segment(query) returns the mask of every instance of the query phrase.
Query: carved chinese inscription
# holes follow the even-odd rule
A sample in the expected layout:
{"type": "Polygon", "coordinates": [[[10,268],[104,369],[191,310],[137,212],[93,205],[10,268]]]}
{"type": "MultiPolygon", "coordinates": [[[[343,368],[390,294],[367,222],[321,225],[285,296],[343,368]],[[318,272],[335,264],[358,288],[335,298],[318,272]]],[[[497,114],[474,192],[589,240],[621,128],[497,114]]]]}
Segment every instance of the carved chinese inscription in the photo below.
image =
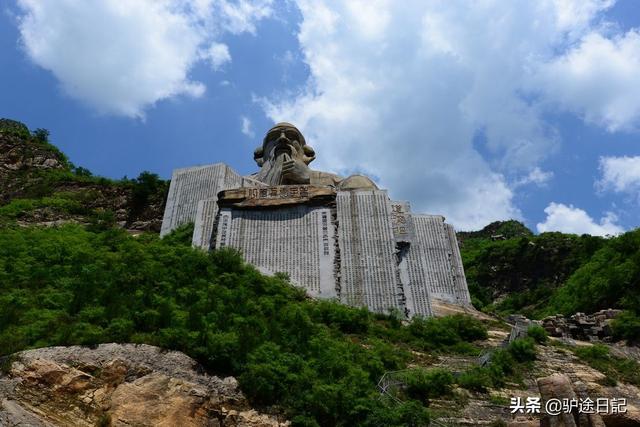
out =
{"type": "Polygon", "coordinates": [[[243,188],[223,191],[218,194],[218,202],[220,206],[226,206],[242,208],[257,207],[275,207],[281,205],[290,205],[303,203],[316,202],[324,203],[334,200],[336,192],[333,188],[321,186],[305,185],[284,185],[277,186],[254,188],[243,188]]]}
{"type": "Polygon", "coordinates": [[[309,185],[304,185],[298,186],[292,185],[294,186],[277,186],[261,188],[245,188],[245,199],[251,199],[307,199],[309,196],[309,185]]]}
{"type": "Polygon", "coordinates": [[[394,236],[396,242],[410,242],[413,240],[414,230],[409,205],[405,202],[393,202],[391,205],[391,223],[394,236]]]}

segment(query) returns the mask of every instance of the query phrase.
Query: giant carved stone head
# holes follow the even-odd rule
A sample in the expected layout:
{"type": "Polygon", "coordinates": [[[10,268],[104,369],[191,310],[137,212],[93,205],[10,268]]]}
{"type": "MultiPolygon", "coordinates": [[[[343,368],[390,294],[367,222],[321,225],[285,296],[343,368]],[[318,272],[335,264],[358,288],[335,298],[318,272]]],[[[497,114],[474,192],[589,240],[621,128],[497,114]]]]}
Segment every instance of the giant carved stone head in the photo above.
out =
{"type": "Polygon", "coordinates": [[[353,175],[344,179],[332,173],[311,170],[308,165],[315,159],[315,152],[306,142],[304,137],[296,127],[289,123],[282,122],[277,124],[268,131],[263,141],[262,146],[257,148],[254,153],[254,159],[261,169],[251,177],[269,185],[307,184],[325,186],[332,186],[340,190],[377,189],[375,183],[368,177],[361,175],[353,175]]]}
{"type": "Polygon", "coordinates": [[[296,127],[289,123],[283,122],[277,124],[268,131],[263,141],[262,146],[257,148],[254,153],[254,159],[261,169],[256,175],[257,179],[270,185],[289,184],[300,184],[309,183],[310,170],[307,165],[315,159],[315,151],[306,144],[304,137],[296,127]]]}
{"type": "Polygon", "coordinates": [[[294,125],[286,122],[281,122],[272,127],[265,136],[262,146],[257,148],[254,152],[254,158],[258,166],[262,167],[265,161],[274,159],[283,154],[287,154],[292,158],[296,158],[308,164],[315,159],[315,154],[314,149],[307,145],[303,135],[294,125]]]}

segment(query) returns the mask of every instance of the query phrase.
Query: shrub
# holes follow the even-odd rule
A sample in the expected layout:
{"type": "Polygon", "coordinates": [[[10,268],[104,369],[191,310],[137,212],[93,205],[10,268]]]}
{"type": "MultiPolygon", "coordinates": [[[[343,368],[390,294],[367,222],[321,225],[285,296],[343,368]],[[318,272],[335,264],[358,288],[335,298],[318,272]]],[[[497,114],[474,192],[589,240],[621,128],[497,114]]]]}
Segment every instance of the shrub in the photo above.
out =
{"type": "Polygon", "coordinates": [[[609,354],[610,350],[606,345],[600,344],[594,344],[594,345],[582,347],[577,348],[575,352],[580,358],[588,361],[607,360],[609,359],[609,354]]]}
{"type": "Polygon", "coordinates": [[[50,134],[48,130],[43,128],[37,128],[33,133],[34,138],[39,142],[44,143],[48,143],[49,141],[49,136],[50,134]]]}
{"type": "Polygon", "coordinates": [[[435,318],[424,318],[416,316],[412,320],[409,325],[409,332],[415,337],[421,340],[426,348],[437,348],[445,346],[453,345],[460,341],[460,338],[454,330],[446,326],[441,319],[435,318]]]}
{"type": "Polygon", "coordinates": [[[456,315],[442,317],[441,321],[445,326],[455,331],[462,341],[470,342],[471,341],[487,339],[488,335],[486,327],[478,320],[470,316],[458,314],[456,315]]]}
{"type": "Polygon", "coordinates": [[[492,375],[489,369],[482,367],[475,367],[462,373],[456,380],[459,386],[472,391],[481,392],[486,392],[493,384],[492,375]]]}
{"type": "MultiPolygon", "coordinates": [[[[245,263],[238,251],[222,250],[205,253],[190,246],[190,224],[161,239],[156,235],[144,233],[134,238],[118,228],[85,227],[70,224],[53,228],[0,228],[0,356],[29,348],[55,345],[94,344],[113,341],[143,343],[183,351],[217,374],[237,376],[243,391],[252,402],[263,405],[277,405],[279,410],[299,425],[336,426],[418,426],[428,424],[428,411],[419,401],[412,400],[396,406],[387,406],[379,400],[376,384],[385,371],[405,369],[410,349],[419,349],[407,326],[391,326],[392,320],[330,301],[319,303],[309,299],[303,291],[277,277],[266,277],[245,263]],[[394,346],[384,341],[387,336],[394,336],[394,346]]],[[[422,376],[412,385],[430,395],[447,392],[452,377],[444,371],[434,371],[422,376]]],[[[470,336],[465,321],[437,320],[430,324],[430,331],[447,331],[447,324],[454,325],[453,342],[462,342],[460,333],[470,336]]]]}
{"type": "Polygon", "coordinates": [[[426,402],[428,398],[432,398],[446,395],[450,393],[453,382],[453,376],[450,371],[440,368],[429,369],[431,370],[419,369],[413,369],[407,372],[404,378],[407,388],[406,390],[409,397],[415,400],[426,402]]]}
{"type": "Polygon", "coordinates": [[[626,310],[621,313],[615,318],[611,324],[614,338],[617,339],[625,339],[632,343],[640,342],[640,317],[632,311],[626,310]]]}
{"type": "Polygon", "coordinates": [[[616,381],[621,380],[636,385],[640,385],[640,365],[637,361],[630,359],[618,357],[611,354],[609,347],[603,344],[593,344],[595,345],[576,348],[575,352],[578,357],[585,361],[591,366],[606,375],[606,385],[613,385],[616,381]]]}
{"type": "Polygon", "coordinates": [[[529,338],[522,338],[514,340],[509,346],[508,349],[509,352],[517,362],[523,362],[532,361],[536,359],[536,354],[535,343],[533,339],[529,338]]]}
{"type": "Polygon", "coordinates": [[[28,139],[30,135],[29,129],[23,123],[16,121],[8,119],[0,118],[0,132],[5,134],[14,135],[26,139],[28,139]]]}
{"type": "Polygon", "coordinates": [[[323,323],[336,328],[345,333],[366,333],[372,320],[372,315],[370,311],[365,308],[353,308],[330,301],[322,300],[318,300],[314,306],[315,309],[313,313],[315,319],[323,323]]]}
{"type": "Polygon", "coordinates": [[[546,331],[542,326],[538,325],[533,325],[528,328],[527,332],[527,336],[531,337],[533,340],[539,344],[545,344],[548,340],[548,335],[546,331]]]}
{"type": "Polygon", "coordinates": [[[11,370],[11,368],[13,364],[17,359],[18,358],[14,355],[8,355],[10,356],[0,357],[0,374],[8,375],[11,370]]]}
{"type": "Polygon", "coordinates": [[[79,177],[91,177],[93,176],[92,172],[88,169],[83,167],[77,166],[79,167],[73,167],[72,170],[75,175],[79,177]]]}
{"type": "Polygon", "coordinates": [[[494,384],[499,385],[503,384],[503,378],[514,373],[516,365],[516,362],[511,352],[507,349],[499,349],[494,352],[490,360],[490,364],[488,368],[494,384]]]}
{"type": "Polygon", "coordinates": [[[409,331],[411,335],[419,340],[424,348],[433,349],[451,348],[457,346],[465,352],[469,352],[469,346],[461,343],[468,343],[475,340],[486,339],[487,335],[486,327],[478,320],[470,316],[464,315],[453,315],[439,318],[432,317],[428,318],[418,317],[414,317],[409,325],[409,331]]]}
{"type": "Polygon", "coordinates": [[[132,217],[140,214],[148,206],[150,201],[155,197],[158,198],[158,196],[163,197],[168,189],[168,182],[161,179],[157,174],[144,171],[135,179],[130,181],[129,182],[132,187],[132,196],[130,204],[130,210],[129,215],[132,217]]]}
{"type": "Polygon", "coordinates": [[[428,410],[419,402],[412,400],[395,405],[395,404],[385,407],[380,407],[372,408],[371,414],[366,423],[360,424],[364,427],[378,427],[382,426],[389,427],[417,427],[428,426],[430,421],[430,416],[428,410]]]}

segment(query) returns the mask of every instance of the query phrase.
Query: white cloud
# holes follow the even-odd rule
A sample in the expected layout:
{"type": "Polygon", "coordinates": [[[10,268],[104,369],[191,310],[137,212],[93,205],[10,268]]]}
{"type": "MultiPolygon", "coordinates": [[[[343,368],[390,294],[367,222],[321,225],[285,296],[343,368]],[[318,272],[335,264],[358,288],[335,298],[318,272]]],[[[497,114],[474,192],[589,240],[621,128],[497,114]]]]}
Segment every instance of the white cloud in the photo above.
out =
{"type": "Polygon", "coordinates": [[[538,232],[558,231],[567,233],[580,234],[586,234],[602,236],[611,235],[616,235],[625,232],[623,228],[616,224],[617,218],[615,214],[609,212],[597,223],[583,210],[572,206],[572,205],[567,206],[561,203],[556,203],[552,202],[544,211],[548,216],[543,223],[538,223],[537,228],[538,232]]]}
{"type": "Polygon", "coordinates": [[[242,116],[241,119],[242,124],[241,127],[241,132],[245,135],[251,138],[255,138],[255,133],[252,129],[252,124],[250,120],[250,119],[245,116],[242,116]]]}
{"type": "Polygon", "coordinates": [[[139,0],[131,2],[116,0],[75,1],[70,0],[55,1],[18,0],[24,13],[19,18],[21,41],[25,51],[36,64],[51,71],[56,77],[67,94],[88,104],[102,112],[143,118],[145,109],[160,100],[182,95],[197,97],[204,93],[205,85],[189,78],[189,71],[195,63],[204,59],[209,60],[215,68],[230,60],[228,48],[214,40],[225,31],[239,32],[248,31],[254,32],[256,21],[270,15],[270,2],[262,0],[230,2],[226,0],[139,0]]]}
{"type": "Polygon", "coordinates": [[[596,32],[591,32],[583,37],[578,45],[565,54],[540,66],[534,80],[549,101],[559,104],[563,108],[581,115],[585,121],[601,125],[611,132],[637,129],[640,118],[640,33],[636,30],[630,30],[625,34],[608,38],[596,32]]]}
{"type": "Polygon", "coordinates": [[[631,157],[625,156],[620,157],[601,157],[599,163],[599,167],[603,177],[596,183],[597,188],[602,191],[608,190],[620,193],[627,193],[636,196],[640,201],[640,156],[631,157]]]}
{"type": "Polygon", "coordinates": [[[540,167],[536,166],[524,177],[516,181],[513,185],[514,188],[525,185],[533,184],[542,187],[547,185],[550,180],[554,177],[554,173],[550,171],[543,171],[540,167]]]}
{"type": "Polygon", "coordinates": [[[231,62],[231,56],[229,52],[228,46],[222,43],[214,42],[204,53],[204,57],[210,62],[211,66],[214,70],[218,70],[226,63],[231,62]]]}
{"type": "Polygon", "coordinates": [[[238,0],[234,1],[224,0],[219,0],[215,2],[215,6],[218,12],[218,16],[222,22],[222,26],[228,31],[237,34],[248,32],[252,34],[256,34],[256,23],[262,19],[270,17],[273,12],[272,5],[274,0],[238,0]]]}
{"type": "Polygon", "coordinates": [[[262,101],[266,112],[275,121],[290,120],[301,128],[318,153],[317,167],[345,174],[360,171],[381,178],[381,186],[389,188],[392,197],[411,200],[415,211],[442,213],[459,228],[478,228],[493,220],[521,216],[513,201],[513,190],[519,182],[509,183],[505,177],[527,173],[529,182],[543,184],[551,175],[536,168],[539,161],[552,152],[559,142],[558,132],[544,121],[546,105],[529,96],[533,72],[539,64],[592,29],[593,17],[611,5],[611,1],[478,1],[471,7],[463,2],[417,0],[364,2],[333,0],[320,3],[298,0],[302,18],[298,38],[311,75],[303,92],[262,101]],[[474,139],[479,134],[484,135],[485,148],[492,160],[491,166],[475,148],[474,139]]]}

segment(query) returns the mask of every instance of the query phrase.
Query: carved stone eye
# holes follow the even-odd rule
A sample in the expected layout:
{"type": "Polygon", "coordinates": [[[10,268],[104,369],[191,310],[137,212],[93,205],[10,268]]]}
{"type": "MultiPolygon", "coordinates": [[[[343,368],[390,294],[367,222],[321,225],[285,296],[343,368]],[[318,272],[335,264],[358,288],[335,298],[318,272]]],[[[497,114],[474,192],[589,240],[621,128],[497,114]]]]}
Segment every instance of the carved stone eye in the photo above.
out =
{"type": "Polygon", "coordinates": [[[257,147],[254,151],[254,161],[261,167],[264,163],[264,158],[263,160],[264,152],[262,147],[257,147]]]}
{"type": "Polygon", "coordinates": [[[271,141],[275,140],[280,137],[280,132],[276,131],[269,133],[266,139],[267,141],[271,141]]]}

